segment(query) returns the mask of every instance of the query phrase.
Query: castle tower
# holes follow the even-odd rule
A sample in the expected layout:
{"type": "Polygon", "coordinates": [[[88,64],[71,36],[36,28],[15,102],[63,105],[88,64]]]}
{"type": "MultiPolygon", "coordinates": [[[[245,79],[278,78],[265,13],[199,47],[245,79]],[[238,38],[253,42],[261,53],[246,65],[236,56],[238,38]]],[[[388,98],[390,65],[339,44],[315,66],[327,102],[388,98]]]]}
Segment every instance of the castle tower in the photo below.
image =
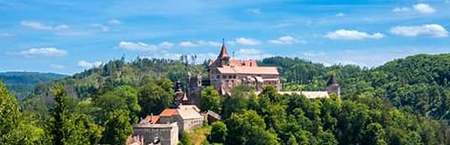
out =
{"type": "Polygon", "coordinates": [[[186,94],[183,90],[183,89],[182,85],[180,81],[176,81],[174,88],[175,92],[174,103],[172,106],[172,108],[176,108],[181,104],[186,104],[190,101],[189,100],[186,95],[186,94]]]}
{"type": "Polygon", "coordinates": [[[340,87],[336,79],[336,76],[333,74],[330,78],[327,83],[327,85],[326,92],[327,90],[328,94],[332,94],[333,93],[337,95],[338,96],[340,96],[340,87]]]}
{"type": "Polygon", "coordinates": [[[228,53],[227,48],[226,49],[224,38],[223,41],[222,45],[221,50],[217,59],[220,61],[220,65],[223,65],[221,66],[229,64],[230,57],[228,53]]]}

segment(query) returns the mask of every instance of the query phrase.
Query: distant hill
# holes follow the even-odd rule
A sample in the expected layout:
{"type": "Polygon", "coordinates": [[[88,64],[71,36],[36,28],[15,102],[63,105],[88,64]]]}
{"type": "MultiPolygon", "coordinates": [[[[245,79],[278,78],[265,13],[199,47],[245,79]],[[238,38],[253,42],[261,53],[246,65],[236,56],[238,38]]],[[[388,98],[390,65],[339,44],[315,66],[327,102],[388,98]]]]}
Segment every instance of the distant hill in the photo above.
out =
{"type": "Polygon", "coordinates": [[[22,99],[32,92],[32,91],[37,84],[41,83],[45,83],[66,77],[66,75],[51,73],[28,72],[27,72],[1,72],[0,75],[0,81],[4,82],[9,89],[16,94],[19,99],[22,99]]]}

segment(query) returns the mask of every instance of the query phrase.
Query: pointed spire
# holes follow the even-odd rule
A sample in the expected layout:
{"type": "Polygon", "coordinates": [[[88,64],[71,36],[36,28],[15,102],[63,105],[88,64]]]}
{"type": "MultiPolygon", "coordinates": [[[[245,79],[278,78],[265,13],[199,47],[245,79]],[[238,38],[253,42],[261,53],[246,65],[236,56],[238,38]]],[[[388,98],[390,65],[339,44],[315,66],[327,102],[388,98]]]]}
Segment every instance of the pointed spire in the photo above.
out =
{"type": "Polygon", "coordinates": [[[228,56],[227,48],[226,48],[224,39],[222,39],[223,43],[222,41],[222,45],[220,53],[218,57],[218,58],[222,60],[230,58],[229,54],[228,56]]]}
{"type": "Polygon", "coordinates": [[[336,79],[336,75],[334,74],[332,74],[329,79],[327,83],[327,86],[334,85],[338,84],[336,79]]]}

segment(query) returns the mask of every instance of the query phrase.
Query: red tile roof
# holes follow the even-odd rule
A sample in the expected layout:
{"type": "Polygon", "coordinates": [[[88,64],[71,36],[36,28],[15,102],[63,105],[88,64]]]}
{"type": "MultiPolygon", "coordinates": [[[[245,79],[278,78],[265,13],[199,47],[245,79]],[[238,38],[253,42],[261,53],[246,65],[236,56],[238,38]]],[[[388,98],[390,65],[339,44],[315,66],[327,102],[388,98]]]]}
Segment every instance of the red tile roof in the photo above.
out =
{"type": "Polygon", "coordinates": [[[157,116],[153,115],[150,115],[146,116],[145,120],[152,124],[156,124],[158,121],[160,117],[160,116],[155,115],[157,116]]]}
{"type": "Polygon", "coordinates": [[[176,109],[168,108],[164,109],[160,114],[160,116],[170,116],[177,115],[178,114],[176,109]]]}
{"type": "Polygon", "coordinates": [[[258,74],[273,75],[277,75],[279,74],[277,68],[275,67],[246,67],[248,66],[242,67],[229,67],[223,66],[225,67],[219,67],[217,68],[220,73],[225,74],[258,74]]]}

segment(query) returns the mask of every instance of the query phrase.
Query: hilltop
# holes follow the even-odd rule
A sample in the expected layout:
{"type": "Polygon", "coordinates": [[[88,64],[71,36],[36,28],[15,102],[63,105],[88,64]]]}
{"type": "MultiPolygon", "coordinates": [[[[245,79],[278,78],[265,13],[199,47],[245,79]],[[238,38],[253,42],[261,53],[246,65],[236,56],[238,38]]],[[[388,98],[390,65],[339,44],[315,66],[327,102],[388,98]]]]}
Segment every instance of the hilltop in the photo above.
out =
{"type": "Polygon", "coordinates": [[[4,82],[9,89],[14,93],[16,94],[19,99],[22,99],[27,96],[31,94],[32,91],[36,85],[41,83],[42,84],[46,83],[66,77],[66,75],[59,74],[53,73],[49,73],[29,72],[0,72],[0,80],[4,82]]]}

